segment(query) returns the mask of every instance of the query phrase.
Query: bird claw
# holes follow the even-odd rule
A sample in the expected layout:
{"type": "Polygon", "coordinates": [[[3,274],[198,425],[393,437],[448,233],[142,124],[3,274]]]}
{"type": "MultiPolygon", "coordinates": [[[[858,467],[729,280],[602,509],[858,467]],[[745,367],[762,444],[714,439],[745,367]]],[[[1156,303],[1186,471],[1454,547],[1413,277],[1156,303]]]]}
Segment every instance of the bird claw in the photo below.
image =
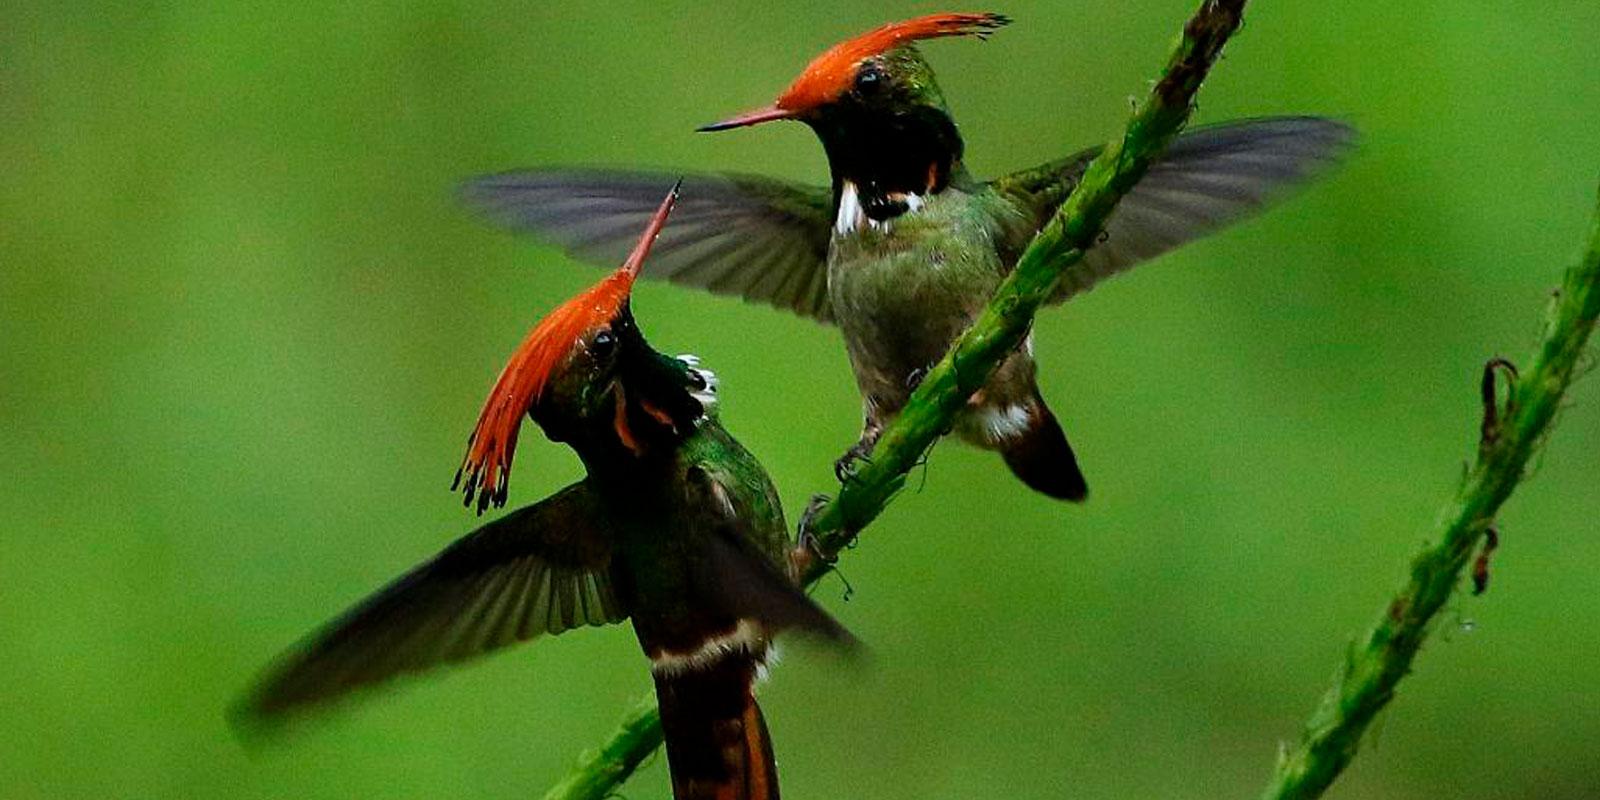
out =
{"type": "Polygon", "coordinates": [[[870,454],[873,444],[864,440],[853,446],[835,461],[834,468],[836,479],[842,484],[856,479],[859,471],[857,467],[858,463],[871,463],[870,454]]]}
{"type": "Polygon", "coordinates": [[[806,550],[816,558],[826,563],[831,564],[837,560],[837,556],[831,556],[822,550],[819,539],[814,529],[814,524],[822,509],[826,507],[830,500],[829,496],[822,494],[815,494],[800,517],[798,541],[800,547],[806,550]]]}
{"type": "Polygon", "coordinates": [[[811,498],[798,523],[797,543],[790,555],[790,562],[797,576],[805,576],[813,564],[820,563],[831,568],[837,560],[837,556],[826,553],[813,527],[817,517],[830,500],[829,495],[817,494],[811,498]]]}
{"type": "Polygon", "coordinates": [[[929,372],[929,368],[925,367],[921,367],[913,370],[907,376],[905,382],[907,389],[913,391],[917,389],[926,377],[929,372]]]}

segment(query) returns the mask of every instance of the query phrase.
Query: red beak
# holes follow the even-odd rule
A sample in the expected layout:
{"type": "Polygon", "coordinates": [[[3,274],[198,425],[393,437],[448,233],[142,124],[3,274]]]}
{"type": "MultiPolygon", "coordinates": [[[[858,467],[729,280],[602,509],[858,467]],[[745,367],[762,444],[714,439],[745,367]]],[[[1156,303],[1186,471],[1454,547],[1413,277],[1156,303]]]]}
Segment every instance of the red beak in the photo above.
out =
{"type": "Polygon", "coordinates": [[[794,117],[794,113],[774,105],[752,111],[721,121],[697,127],[697,132],[712,132],[753,125],[775,120],[789,119],[794,117]]]}

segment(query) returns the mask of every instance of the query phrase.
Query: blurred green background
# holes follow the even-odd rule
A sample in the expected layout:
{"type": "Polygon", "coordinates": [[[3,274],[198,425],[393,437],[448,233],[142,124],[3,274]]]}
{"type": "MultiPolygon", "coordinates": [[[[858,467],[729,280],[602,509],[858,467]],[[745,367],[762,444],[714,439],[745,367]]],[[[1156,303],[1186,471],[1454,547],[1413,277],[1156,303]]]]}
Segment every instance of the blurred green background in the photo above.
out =
{"type": "MultiPolygon", "coordinates": [[[[0,43],[0,595],[0,797],[536,797],[648,687],[644,662],[625,626],[550,639],[341,708],[265,749],[243,749],[224,722],[224,707],[278,649],[474,524],[447,489],[481,398],[527,326],[598,273],[475,222],[451,200],[459,178],[517,166],[587,162],[756,171],[822,182],[821,150],[798,124],[698,137],[692,127],[768,100],[824,46],[887,20],[940,9],[928,3],[681,6],[652,3],[21,4],[7,5],[0,43]]],[[[818,594],[874,651],[864,669],[794,646],[765,692],[788,797],[1252,798],[1281,740],[1296,734],[1348,642],[1384,604],[1475,448],[1477,371],[1487,355],[1528,353],[1550,288],[1577,253],[1600,172],[1600,91],[1592,53],[1600,6],[1588,0],[1496,4],[1259,2],[1202,96],[1200,120],[1280,113],[1341,114],[1365,133],[1348,167],[1268,215],[1147,266],[1039,319],[1042,385],[1071,432],[1096,493],[1087,507],[1062,507],[1027,492],[987,453],[940,445],[920,492],[903,495],[842,564],[857,593],[830,579],[818,594]]],[[[1457,600],[1336,798],[1600,797],[1600,491],[1600,397],[1593,379],[1580,383],[1536,474],[1505,511],[1491,592],[1457,600]]],[[[1115,134],[1193,4],[1189,1],[1010,3],[1016,24],[987,43],[928,44],[980,175],[1031,165],[1115,134]]],[[[654,284],[639,289],[634,308],[658,347],[698,352],[724,379],[725,420],[769,466],[792,514],[831,483],[830,461],[856,434],[859,408],[837,334],[805,320],[654,284]]],[[[512,503],[534,501],[579,474],[571,454],[530,433],[512,503]]],[[[665,796],[665,765],[656,762],[624,794],[665,796]]]]}

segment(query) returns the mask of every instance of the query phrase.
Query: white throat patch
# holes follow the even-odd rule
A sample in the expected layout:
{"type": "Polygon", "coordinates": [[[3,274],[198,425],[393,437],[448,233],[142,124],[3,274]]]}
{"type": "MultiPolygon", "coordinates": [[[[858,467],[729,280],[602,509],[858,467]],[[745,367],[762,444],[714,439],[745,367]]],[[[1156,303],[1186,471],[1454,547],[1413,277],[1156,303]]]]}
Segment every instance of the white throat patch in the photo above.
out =
{"type": "Polygon", "coordinates": [[[844,181],[834,227],[835,233],[841,235],[848,234],[857,229],[866,218],[859,201],[858,189],[852,181],[844,181]]]}
{"type": "MultiPolygon", "coordinates": [[[[855,183],[845,179],[842,186],[837,216],[834,225],[834,230],[837,235],[847,235],[865,226],[881,232],[887,232],[894,219],[876,220],[868,218],[860,201],[859,191],[855,183]]],[[[905,202],[907,206],[906,214],[915,213],[921,210],[926,202],[922,195],[914,193],[895,194],[889,195],[893,199],[905,202]]]]}

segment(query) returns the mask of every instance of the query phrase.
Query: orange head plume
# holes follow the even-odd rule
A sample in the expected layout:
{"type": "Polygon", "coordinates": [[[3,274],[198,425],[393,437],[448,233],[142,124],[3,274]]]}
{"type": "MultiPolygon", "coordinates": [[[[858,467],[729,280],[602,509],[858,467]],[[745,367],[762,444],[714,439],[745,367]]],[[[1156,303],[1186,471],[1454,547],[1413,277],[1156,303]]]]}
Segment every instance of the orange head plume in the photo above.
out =
{"type": "Polygon", "coordinates": [[[522,416],[540,399],[548,383],[574,352],[574,346],[589,333],[612,322],[626,306],[636,277],[677,200],[681,179],[662,201],[632,252],[617,270],[548,314],[522,341],[497,379],[468,442],[468,450],[451,488],[460,488],[465,477],[465,504],[472,505],[475,495],[479,514],[491,503],[503,506],[522,416]]]}
{"type": "Polygon", "coordinates": [[[773,105],[698,128],[702,132],[722,130],[795,117],[836,99],[852,85],[856,71],[862,61],[912,41],[952,36],[975,36],[982,39],[1010,22],[1010,18],[994,13],[942,13],[891,23],[835,45],[814,59],[779,97],[773,105]]]}

